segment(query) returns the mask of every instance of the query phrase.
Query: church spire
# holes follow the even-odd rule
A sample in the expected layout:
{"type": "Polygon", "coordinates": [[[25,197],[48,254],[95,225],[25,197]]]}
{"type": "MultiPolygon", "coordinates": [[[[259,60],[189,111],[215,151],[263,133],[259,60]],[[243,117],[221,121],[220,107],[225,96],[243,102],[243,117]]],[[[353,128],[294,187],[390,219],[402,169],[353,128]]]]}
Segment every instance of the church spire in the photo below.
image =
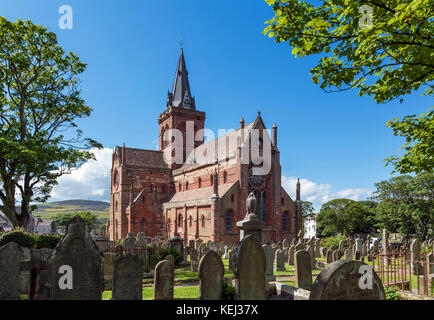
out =
{"type": "Polygon", "coordinates": [[[195,110],[195,102],[194,97],[192,97],[188,78],[188,74],[187,70],[184,56],[183,51],[182,47],[175,75],[172,91],[168,93],[167,104],[169,106],[181,107],[193,110],[195,110]]]}

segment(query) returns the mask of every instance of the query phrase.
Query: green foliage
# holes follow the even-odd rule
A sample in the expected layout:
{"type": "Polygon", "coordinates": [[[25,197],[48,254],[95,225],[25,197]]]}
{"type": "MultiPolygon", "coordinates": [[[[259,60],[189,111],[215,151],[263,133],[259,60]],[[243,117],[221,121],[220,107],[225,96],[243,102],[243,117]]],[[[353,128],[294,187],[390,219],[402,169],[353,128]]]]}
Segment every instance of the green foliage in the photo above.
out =
{"type": "Polygon", "coordinates": [[[387,126],[393,129],[395,136],[405,137],[406,143],[400,148],[405,150],[405,154],[401,157],[393,156],[385,160],[388,161],[386,165],[393,164],[396,170],[402,174],[414,172],[416,173],[427,172],[433,172],[434,166],[434,110],[431,108],[428,113],[422,114],[418,117],[415,115],[407,116],[400,120],[396,118],[387,122],[387,126]]]}
{"type": "Polygon", "coordinates": [[[224,281],[223,284],[223,300],[235,300],[235,288],[231,285],[224,281]]]}
{"type": "Polygon", "coordinates": [[[311,216],[315,214],[315,210],[312,203],[308,201],[301,201],[302,207],[302,216],[305,217],[311,216]]]}
{"type": "Polygon", "coordinates": [[[59,214],[54,217],[53,220],[57,222],[59,228],[65,229],[67,225],[72,218],[77,215],[81,217],[86,223],[89,232],[94,229],[97,224],[98,220],[97,215],[94,214],[90,211],[86,211],[84,212],[80,212],[73,214],[59,214]]]}
{"type": "Polygon", "coordinates": [[[359,234],[368,234],[375,230],[375,212],[374,208],[376,203],[363,201],[356,201],[348,199],[334,199],[322,205],[320,212],[317,216],[317,231],[320,236],[325,237],[335,236],[340,233],[344,235],[353,237],[359,234]]]}
{"type": "Polygon", "coordinates": [[[170,249],[164,249],[160,250],[160,255],[161,259],[158,261],[164,260],[164,258],[168,255],[172,255],[174,258],[174,263],[177,267],[179,265],[182,260],[181,254],[180,253],[177,249],[173,248],[168,248],[170,249]]]}
{"type": "Polygon", "coordinates": [[[32,235],[20,230],[13,230],[15,231],[8,232],[3,234],[0,239],[0,247],[10,242],[14,242],[19,245],[23,247],[30,248],[34,248],[35,244],[35,240],[33,236],[32,235]]]}
{"type": "Polygon", "coordinates": [[[43,234],[35,234],[33,235],[35,242],[36,248],[38,249],[45,248],[54,249],[62,237],[60,234],[51,235],[43,234]]]}
{"type": "Polygon", "coordinates": [[[421,241],[425,240],[426,236],[433,232],[434,228],[434,173],[422,173],[416,176],[404,175],[395,177],[375,184],[377,189],[374,193],[373,199],[380,201],[375,211],[379,227],[388,229],[391,232],[398,232],[404,235],[405,240],[409,240],[413,234],[421,241]]]}
{"type": "Polygon", "coordinates": [[[397,293],[398,289],[394,287],[384,287],[385,294],[386,298],[386,300],[402,300],[401,296],[397,293]]]}
{"type": "Polygon", "coordinates": [[[95,158],[90,148],[100,148],[103,146],[90,138],[83,138],[83,132],[78,129],[77,120],[89,117],[92,110],[81,97],[79,75],[84,72],[86,65],[80,61],[77,55],[71,52],[67,53],[58,45],[56,35],[45,28],[34,24],[30,21],[19,20],[12,22],[0,16],[0,178],[2,185],[0,191],[1,209],[15,226],[27,226],[30,212],[36,208],[30,203],[45,202],[49,197],[52,189],[57,183],[57,178],[73,169],[78,167],[88,160],[95,158]],[[15,213],[15,196],[17,192],[21,198],[21,215],[15,213]]]}
{"type": "Polygon", "coordinates": [[[292,47],[292,55],[302,57],[321,53],[319,64],[311,70],[312,80],[326,90],[344,90],[348,88],[358,88],[360,95],[372,95],[375,101],[382,103],[410,93],[422,87],[426,87],[426,94],[433,95],[434,65],[433,60],[434,48],[432,40],[432,0],[416,0],[410,1],[392,0],[364,1],[360,0],[344,1],[326,0],[315,6],[307,1],[291,0],[265,0],[274,10],[274,17],[268,21],[264,33],[279,43],[286,42],[292,47]],[[366,15],[363,5],[369,5],[372,9],[372,15],[366,15]]]}
{"type": "MultiPolygon", "coordinates": [[[[432,96],[434,92],[434,73],[433,12],[432,0],[387,0],[366,1],[362,0],[346,1],[326,0],[315,6],[308,1],[290,0],[265,0],[274,12],[274,17],[266,22],[267,26],[263,33],[274,39],[276,43],[287,42],[292,48],[294,58],[320,54],[319,63],[311,69],[312,81],[327,92],[342,91],[356,87],[360,96],[371,95],[377,103],[384,103],[399,98],[401,103],[404,96],[425,87],[424,95],[432,96]]],[[[401,157],[393,156],[387,159],[387,164],[393,164],[399,173],[410,173],[431,172],[434,166],[433,156],[434,152],[434,119],[433,110],[416,118],[410,115],[400,121],[395,119],[388,122],[388,126],[393,129],[395,135],[405,137],[406,142],[402,148],[407,152],[401,157]]]]}
{"type": "Polygon", "coordinates": [[[338,235],[325,238],[324,238],[320,240],[321,244],[322,247],[329,248],[333,245],[337,247],[338,247],[339,243],[341,240],[344,241],[344,245],[348,245],[348,243],[347,239],[344,235],[340,234],[338,234],[338,235]]]}

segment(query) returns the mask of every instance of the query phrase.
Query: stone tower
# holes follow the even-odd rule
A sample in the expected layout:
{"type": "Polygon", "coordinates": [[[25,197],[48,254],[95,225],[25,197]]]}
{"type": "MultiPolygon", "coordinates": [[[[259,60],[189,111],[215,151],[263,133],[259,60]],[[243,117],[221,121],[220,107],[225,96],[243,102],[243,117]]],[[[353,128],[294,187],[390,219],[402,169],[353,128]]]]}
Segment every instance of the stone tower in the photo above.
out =
{"type": "Polygon", "coordinates": [[[182,47],[173,83],[172,91],[168,92],[167,101],[167,109],[158,117],[159,129],[159,150],[164,151],[167,157],[174,159],[176,151],[177,161],[169,163],[169,167],[173,169],[179,168],[184,162],[190,151],[204,142],[203,132],[205,119],[205,113],[196,110],[195,99],[192,95],[190,87],[183,50],[182,47]],[[176,129],[180,131],[182,135],[180,138],[172,129],[176,129]],[[182,149],[182,159],[180,158],[181,154],[182,149]]]}

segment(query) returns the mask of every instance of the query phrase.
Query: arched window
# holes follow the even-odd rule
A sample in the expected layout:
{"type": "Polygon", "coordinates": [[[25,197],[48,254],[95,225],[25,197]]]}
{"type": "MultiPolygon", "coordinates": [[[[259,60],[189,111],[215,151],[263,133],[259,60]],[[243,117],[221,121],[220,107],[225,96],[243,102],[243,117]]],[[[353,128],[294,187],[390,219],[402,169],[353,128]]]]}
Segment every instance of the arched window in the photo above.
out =
{"type": "Polygon", "coordinates": [[[188,190],[189,185],[188,180],[185,185],[185,189],[188,190]]]}
{"type": "Polygon", "coordinates": [[[189,226],[192,227],[192,216],[189,216],[189,226]]]}
{"type": "Polygon", "coordinates": [[[282,196],[281,201],[281,205],[284,205],[284,198],[282,196]]]}
{"type": "Polygon", "coordinates": [[[178,228],[182,228],[182,223],[183,221],[182,214],[179,214],[178,219],[178,228]]]}
{"type": "Polygon", "coordinates": [[[180,182],[178,185],[178,191],[181,191],[182,186],[180,182]]]}
{"type": "Polygon", "coordinates": [[[288,231],[288,215],[286,211],[282,214],[282,230],[284,231],[288,231]]]}
{"type": "Polygon", "coordinates": [[[223,174],[223,182],[226,183],[227,183],[227,174],[226,170],[223,174]]]}
{"type": "Polygon", "coordinates": [[[264,222],[266,222],[266,193],[264,192],[257,192],[255,193],[257,200],[257,214],[260,220],[264,222]]]}
{"type": "Polygon", "coordinates": [[[167,232],[170,233],[171,231],[171,220],[169,219],[167,223],[167,232]]]}
{"type": "Polygon", "coordinates": [[[142,196],[142,203],[145,203],[145,196],[142,196]]]}
{"type": "Polygon", "coordinates": [[[225,216],[225,231],[228,232],[232,231],[232,215],[231,211],[228,211],[225,216]]]}
{"type": "Polygon", "coordinates": [[[213,183],[213,176],[211,173],[210,178],[210,184],[212,187],[213,183]]]}
{"type": "Polygon", "coordinates": [[[234,202],[234,195],[232,193],[231,198],[231,202],[234,202]]]}
{"type": "Polygon", "coordinates": [[[198,178],[198,188],[201,188],[201,178],[198,178]]]}
{"type": "Polygon", "coordinates": [[[145,232],[145,221],[143,218],[141,221],[141,229],[139,229],[143,232],[145,232]]]}
{"type": "Polygon", "coordinates": [[[205,216],[202,215],[201,219],[202,227],[205,227],[205,216]]]}

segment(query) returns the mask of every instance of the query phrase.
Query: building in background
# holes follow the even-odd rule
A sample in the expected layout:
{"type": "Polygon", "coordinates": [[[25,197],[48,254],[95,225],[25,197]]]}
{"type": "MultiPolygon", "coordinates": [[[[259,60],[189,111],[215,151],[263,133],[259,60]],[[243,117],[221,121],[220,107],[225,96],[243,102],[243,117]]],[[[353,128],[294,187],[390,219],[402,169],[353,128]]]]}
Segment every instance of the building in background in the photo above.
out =
{"type": "Polygon", "coordinates": [[[316,238],[316,221],[317,215],[311,215],[304,218],[304,237],[305,239],[316,238]]]}
{"type": "Polygon", "coordinates": [[[129,232],[144,232],[147,236],[180,237],[185,241],[197,239],[235,243],[239,241],[239,231],[235,224],[246,216],[246,200],[250,192],[254,192],[257,199],[257,214],[266,225],[262,232],[264,241],[279,241],[284,238],[291,239],[296,237],[302,225],[302,217],[300,195],[300,182],[297,183],[297,195],[295,201],[288,195],[281,185],[280,153],[277,145],[277,125],[272,126],[272,141],[259,112],[254,122],[246,124],[241,117],[238,129],[210,141],[205,142],[201,132],[205,125],[205,112],[196,109],[196,102],[191,93],[184,55],[181,51],[172,90],[168,93],[166,108],[158,118],[159,132],[159,151],[116,146],[113,153],[111,176],[110,218],[107,228],[107,233],[112,241],[125,238],[129,232]],[[259,153],[263,152],[265,142],[271,151],[271,171],[265,175],[253,175],[254,161],[241,161],[241,157],[246,148],[256,148],[259,153]],[[178,129],[185,138],[182,147],[182,163],[167,163],[166,159],[174,154],[175,140],[164,139],[166,132],[172,133],[172,129],[178,129]],[[255,141],[249,137],[255,128],[259,134],[255,141]],[[187,132],[194,132],[195,139],[188,140],[187,132]]]}

